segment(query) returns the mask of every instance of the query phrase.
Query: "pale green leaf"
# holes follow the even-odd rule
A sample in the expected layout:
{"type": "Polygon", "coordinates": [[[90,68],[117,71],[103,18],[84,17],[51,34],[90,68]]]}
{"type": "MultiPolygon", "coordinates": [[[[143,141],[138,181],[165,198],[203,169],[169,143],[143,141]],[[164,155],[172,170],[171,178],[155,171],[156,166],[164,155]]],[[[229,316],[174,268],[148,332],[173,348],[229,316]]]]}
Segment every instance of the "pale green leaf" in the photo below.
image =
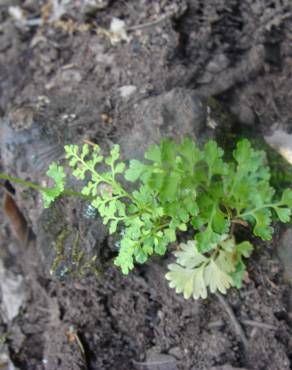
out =
{"type": "Polygon", "coordinates": [[[57,188],[61,190],[64,190],[64,179],[66,175],[65,174],[64,169],[62,166],[58,166],[55,162],[51,163],[47,172],[47,175],[53,179],[57,188]]]}
{"type": "Polygon", "coordinates": [[[192,295],[194,299],[200,299],[198,298],[206,299],[207,297],[207,290],[206,283],[204,277],[205,270],[204,266],[200,266],[202,267],[197,268],[194,270],[193,281],[193,288],[192,295]]]}
{"type": "Polygon", "coordinates": [[[115,144],[111,150],[110,152],[113,163],[114,162],[119,158],[120,154],[120,146],[117,144],[115,144]]]}
{"type": "Polygon", "coordinates": [[[111,221],[109,229],[109,234],[112,234],[116,232],[118,223],[118,220],[115,220],[111,221]]]}
{"type": "Polygon", "coordinates": [[[125,164],[122,162],[121,162],[117,164],[115,168],[115,172],[116,174],[120,174],[124,172],[125,168],[125,164]]]}
{"type": "Polygon", "coordinates": [[[231,276],[224,271],[220,269],[216,262],[212,259],[211,258],[210,262],[206,268],[205,271],[204,277],[206,285],[208,286],[212,294],[218,291],[223,294],[226,294],[227,289],[228,289],[233,285],[233,281],[231,276]]]}
{"type": "Polygon", "coordinates": [[[179,246],[179,250],[174,253],[175,254],[177,263],[185,267],[187,267],[191,269],[196,267],[205,262],[208,260],[204,255],[199,252],[197,248],[196,243],[193,239],[192,241],[188,241],[187,243],[181,243],[179,246]]]}
{"type": "Polygon", "coordinates": [[[84,144],[82,147],[80,158],[81,156],[81,160],[82,158],[84,161],[85,157],[89,154],[89,146],[88,144],[84,144]]]}
{"type": "Polygon", "coordinates": [[[128,181],[133,182],[137,181],[148,166],[139,161],[134,159],[135,160],[131,160],[130,163],[129,167],[125,172],[125,179],[128,181]]]}
{"type": "Polygon", "coordinates": [[[64,169],[62,166],[58,166],[55,162],[51,163],[47,172],[47,175],[53,179],[55,183],[55,187],[51,188],[43,189],[42,192],[44,203],[44,208],[48,208],[54,200],[62,194],[64,190],[64,179],[66,175],[65,174],[64,169]]]}
{"type": "Polygon", "coordinates": [[[176,293],[183,293],[185,299],[189,299],[192,296],[193,292],[194,270],[190,269],[187,269],[176,264],[171,264],[167,267],[169,268],[169,272],[165,275],[166,279],[170,281],[168,285],[172,288],[175,288],[176,293]]]}

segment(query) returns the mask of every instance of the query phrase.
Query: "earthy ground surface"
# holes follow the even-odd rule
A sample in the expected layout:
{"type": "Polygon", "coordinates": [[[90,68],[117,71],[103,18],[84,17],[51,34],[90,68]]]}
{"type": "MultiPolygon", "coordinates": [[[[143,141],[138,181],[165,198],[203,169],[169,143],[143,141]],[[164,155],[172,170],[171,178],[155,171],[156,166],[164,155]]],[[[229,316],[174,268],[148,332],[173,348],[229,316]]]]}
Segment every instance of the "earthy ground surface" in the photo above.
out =
{"type": "MultiPolygon", "coordinates": [[[[1,0],[0,5],[0,108],[1,170],[14,176],[46,185],[45,171],[52,160],[63,160],[63,145],[90,139],[106,150],[114,143],[120,143],[125,158],[141,157],[148,144],[167,136],[178,139],[188,134],[201,142],[217,135],[228,146],[241,131],[259,139],[278,128],[292,133],[292,110],[292,8],[290,0],[175,0],[91,1],[78,0],[74,1],[1,0]],[[118,41],[108,32],[113,16],[125,21],[127,38],[118,41]]],[[[169,257],[163,260],[155,260],[126,277],[112,265],[116,240],[108,236],[98,217],[84,200],[63,198],[44,212],[40,194],[15,185],[16,193],[14,199],[28,223],[20,226],[6,220],[10,209],[6,202],[6,217],[1,216],[0,281],[2,297],[0,329],[4,343],[1,350],[20,369],[176,370],[227,370],[238,369],[261,370],[288,370],[292,368],[292,319],[291,290],[283,279],[283,270],[276,253],[286,229],[277,227],[273,242],[265,243],[254,240],[257,250],[248,267],[249,278],[241,292],[232,290],[226,298],[247,338],[247,344],[243,342],[225,308],[215,295],[204,301],[186,301],[169,288],[164,278],[169,257]],[[29,243],[25,243],[18,228],[32,229],[29,243]],[[53,275],[50,270],[61,247],[63,257],[58,260],[53,275]],[[85,252],[81,262],[74,259],[75,250],[85,252]],[[97,256],[96,264],[92,262],[92,256],[97,256]],[[97,280],[92,271],[93,266],[98,276],[97,280]]]]}

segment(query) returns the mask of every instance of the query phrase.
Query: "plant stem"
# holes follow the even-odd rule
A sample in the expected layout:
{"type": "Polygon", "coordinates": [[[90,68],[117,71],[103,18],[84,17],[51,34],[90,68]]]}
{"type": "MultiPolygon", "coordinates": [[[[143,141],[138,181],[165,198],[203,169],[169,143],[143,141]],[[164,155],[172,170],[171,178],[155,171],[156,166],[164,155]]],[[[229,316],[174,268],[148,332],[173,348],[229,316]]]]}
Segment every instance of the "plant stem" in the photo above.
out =
{"type": "MultiPolygon", "coordinates": [[[[135,202],[132,196],[121,187],[115,180],[114,176],[112,177],[112,181],[109,180],[104,177],[99,173],[95,171],[94,167],[89,166],[86,162],[87,161],[82,160],[79,156],[73,153],[72,152],[72,156],[76,158],[79,162],[81,162],[83,166],[87,168],[87,170],[91,172],[93,174],[103,182],[113,187],[112,188],[112,189],[117,191],[117,193],[119,193],[124,197],[129,199],[133,202],[135,202]]],[[[113,167],[114,166],[110,165],[112,172],[114,173],[113,167]]]]}
{"type": "Polygon", "coordinates": [[[23,180],[18,178],[16,178],[12,176],[4,174],[0,174],[0,179],[6,180],[22,185],[26,187],[32,188],[41,191],[48,189],[43,187],[35,183],[28,181],[23,180]]]}
{"type": "Polygon", "coordinates": [[[269,208],[274,208],[279,205],[281,205],[281,202],[279,202],[272,204],[268,204],[258,207],[255,208],[251,210],[235,216],[238,218],[241,218],[249,215],[253,215],[254,213],[255,212],[256,212],[262,209],[269,208]]]}
{"type": "MultiPolygon", "coordinates": [[[[52,189],[48,187],[43,187],[40,185],[30,181],[28,181],[14,177],[9,175],[3,174],[0,173],[0,179],[7,180],[14,183],[19,184],[23,186],[37,190],[41,192],[45,192],[47,190],[52,189]]],[[[79,192],[76,192],[69,189],[64,189],[63,194],[67,196],[75,196],[92,199],[92,197],[88,196],[85,195],[79,192]]]]}
{"type": "Polygon", "coordinates": [[[64,189],[64,190],[61,195],[70,196],[80,197],[92,200],[95,199],[91,196],[87,195],[85,195],[80,192],[73,191],[69,189],[64,189]]]}

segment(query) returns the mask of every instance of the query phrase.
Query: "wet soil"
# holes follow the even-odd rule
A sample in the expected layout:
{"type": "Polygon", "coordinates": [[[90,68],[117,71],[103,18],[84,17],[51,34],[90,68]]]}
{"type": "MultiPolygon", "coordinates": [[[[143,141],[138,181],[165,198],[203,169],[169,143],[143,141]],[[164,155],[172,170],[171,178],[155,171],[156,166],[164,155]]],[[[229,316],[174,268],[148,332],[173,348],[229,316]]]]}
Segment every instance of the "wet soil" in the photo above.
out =
{"type": "MultiPolygon", "coordinates": [[[[3,0],[0,5],[0,90],[1,170],[17,177],[46,184],[45,170],[52,160],[63,160],[63,145],[89,139],[108,149],[112,143],[120,143],[125,158],[141,157],[144,147],[166,135],[178,139],[187,134],[201,142],[221,134],[232,126],[232,134],[244,126],[257,139],[279,127],[291,133],[292,31],[292,9],[290,0],[223,0],[95,1],[104,5],[89,11],[84,1],[65,2],[64,14],[55,23],[49,20],[46,12],[48,1],[13,1],[3,0]],[[108,30],[113,16],[125,20],[129,40],[115,43],[99,28],[108,30]],[[16,20],[11,14],[11,5],[23,10],[24,20],[16,20]],[[35,27],[25,21],[41,18],[43,22],[35,27]],[[225,121],[227,115],[213,106],[224,107],[233,123],[225,121]]],[[[288,370],[292,368],[291,289],[283,279],[282,268],[276,253],[284,229],[277,228],[272,242],[266,243],[255,240],[256,251],[248,266],[248,279],[242,291],[231,290],[226,299],[245,332],[247,344],[243,343],[226,311],[215,295],[204,301],[186,301],[169,288],[164,277],[171,255],[138,267],[126,278],[112,265],[116,239],[108,236],[105,228],[86,202],[78,199],[60,199],[50,210],[44,210],[39,193],[16,186],[15,200],[34,235],[27,244],[17,238],[10,222],[1,214],[1,259],[6,272],[22,279],[24,296],[17,314],[11,319],[1,312],[0,333],[7,333],[7,351],[16,368],[25,369],[169,370],[207,370],[232,369],[269,370],[288,370]],[[56,246],[63,242],[65,256],[52,276],[49,272],[56,257],[56,246]],[[84,266],[73,264],[72,249],[75,244],[84,252],[84,266]],[[93,256],[98,256],[95,275],[88,265],[93,256]]]]}

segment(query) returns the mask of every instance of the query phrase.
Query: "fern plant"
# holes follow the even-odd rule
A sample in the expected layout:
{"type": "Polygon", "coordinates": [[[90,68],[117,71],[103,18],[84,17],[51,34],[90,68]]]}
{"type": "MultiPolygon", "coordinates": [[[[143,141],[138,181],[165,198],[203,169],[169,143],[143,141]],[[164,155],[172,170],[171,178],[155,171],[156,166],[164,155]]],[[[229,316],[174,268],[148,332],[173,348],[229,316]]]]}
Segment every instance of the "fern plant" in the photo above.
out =
{"type": "MultiPolygon", "coordinates": [[[[164,255],[169,244],[176,241],[178,231],[192,233],[192,239],[179,245],[175,253],[176,261],[170,265],[166,277],[169,281],[169,285],[186,298],[207,298],[208,291],[225,293],[229,287],[241,287],[246,267],[245,260],[252,254],[253,246],[249,241],[237,242],[234,233],[235,226],[239,224],[251,228],[254,235],[264,240],[271,240],[273,229],[271,225],[273,216],[286,223],[290,221],[292,202],[292,189],[286,189],[280,199],[274,199],[274,189],[269,185],[270,173],[265,160],[265,153],[253,149],[249,141],[245,139],[240,141],[233,152],[233,161],[225,162],[223,158],[223,150],[213,141],[209,141],[201,150],[191,139],[187,138],[178,144],[171,140],[164,140],[158,145],[151,145],[145,154],[145,161],[131,160],[128,166],[120,160],[119,146],[115,145],[107,157],[102,156],[99,145],[88,146],[66,145],[65,150],[73,176],[83,181],[82,195],[90,198],[111,233],[119,232],[121,236],[118,254],[114,262],[127,275],[133,268],[135,263],[145,263],[152,254],[164,255]],[[135,190],[131,191],[120,182],[122,177],[133,185],[135,190]]],[[[63,166],[52,163],[47,173],[55,182],[55,187],[51,189],[41,189],[44,196],[44,203],[47,208],[52,201],[65,192],[69,194],[64,185],[66,176],[63,166]]]]}

